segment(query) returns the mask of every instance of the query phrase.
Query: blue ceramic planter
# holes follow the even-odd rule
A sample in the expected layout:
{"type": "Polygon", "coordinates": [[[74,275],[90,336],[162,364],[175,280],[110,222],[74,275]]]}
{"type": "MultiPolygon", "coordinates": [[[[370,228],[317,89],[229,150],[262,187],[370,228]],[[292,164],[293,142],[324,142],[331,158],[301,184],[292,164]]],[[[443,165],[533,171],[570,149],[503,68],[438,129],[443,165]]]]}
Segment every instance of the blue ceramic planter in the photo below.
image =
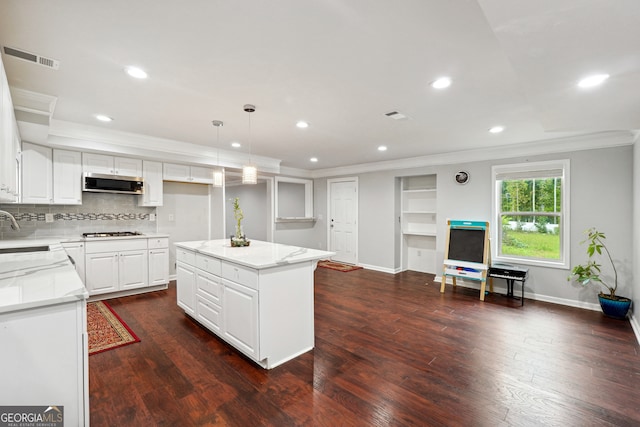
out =
{"type": "Polygon", "coordinates": [[[611,317],[617,319],[625,319],[630,308],[631,304],[631,300],[627,298],[622,297],[618,300],[613,300],[607,297],[607,295],[599,294],[598,296],[601,308],[603,312],[606,316],[611,317]]]}

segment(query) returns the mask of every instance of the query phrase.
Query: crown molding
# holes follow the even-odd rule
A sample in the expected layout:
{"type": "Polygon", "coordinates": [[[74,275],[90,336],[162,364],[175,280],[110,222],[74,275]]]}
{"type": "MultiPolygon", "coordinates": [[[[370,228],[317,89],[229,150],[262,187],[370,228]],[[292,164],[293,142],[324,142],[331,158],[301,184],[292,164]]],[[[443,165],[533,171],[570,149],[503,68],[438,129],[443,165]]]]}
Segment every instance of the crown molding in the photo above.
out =
{"type": "Polygon", "coordinates": [[[638,137],[631,131],[610,131],[560,138],[497,146],[487,148],[437,154],[412,158],[362,164],[335,168],[320,169],[312,171],[311,178],[321,178],[383,171],[472,162],[555,153],[560,153],[605,148],[628,145],[632,145],[638,137]]]}
{"type": "Polygon", "coordinates": [[[50,119],[55,109],[57,101],[57,97],[30,91],[14,87],[9,87],[12,99],[13,106],[15,110],[46,116],[50,119]]]}
{"type": "Polygon", "coordinates": [[[261,172],[274,173],[280,173],[280,160],[268,157],[230,152],[187,142],[160,138],[139,134],[110,130],[98,127],[77,124],[53,119],[49,127],[47,145],[91,152],[140,156],[150,159],[168,162],[189,163],[197,165],[216,166],[239,169],[250,160],[261,172]]]}

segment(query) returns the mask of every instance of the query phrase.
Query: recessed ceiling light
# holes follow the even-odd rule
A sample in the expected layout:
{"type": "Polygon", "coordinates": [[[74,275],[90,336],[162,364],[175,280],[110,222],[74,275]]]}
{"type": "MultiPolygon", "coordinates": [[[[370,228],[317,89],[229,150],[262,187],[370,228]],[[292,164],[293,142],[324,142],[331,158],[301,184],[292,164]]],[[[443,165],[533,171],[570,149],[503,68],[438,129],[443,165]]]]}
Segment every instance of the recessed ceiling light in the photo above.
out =
{"type": "Polygon", "coordinates": [[[594,75],[588,76],[578,82],[578,86],[582,88],[588,88],[597,86],[601,84],[609,78],[609,74],[598,74],[594,75]]]}
{"type": "Polygon", "coordinates": [[[102,114],[99,114],[95,115],[95,118],[100,121],[105,122],[109,122],[113,121],[113,118],[110,117],[102,114]]]}
{"type": "Polygon", "coordinates": [[[238,142],[232,142],[231,145],[233,148],[240,148],[241,146],[242,145],[238,142]]]}
{"type": "Polygon", "coordinates": [[[296,124],[297,127],[300,128],[308,128],[309,126],[309,124],[307,122],[303,121],[298,121],[296,124]]]}
{"type": "Polygon", "coordinates": [[[494,134],[500,133],[504,131],[504,127],[502,126],[495,126],[489,129],[490,134],[491,133],[495,133],[494,134]]]}
{"type": "Polygon", "coordinates": [[[310,161],[316,163],[314,162],[318,162],[318,158],[316,157],[312,157],[311,156],[310,161]]]}
{"type": "Polygon", "coordinates": [[[378,151],[381,151],[382,152],[387,150],[387,147],[383,145],[382,145],[378,147],[378,151]]]}
{"type": "Polygon", "coordinates": [[[126,68],[126,73],[132,77],[139,79],[145,79],[148,77],[147,73],[143,70],[137,67],[135,67],[131,66],[126,68]]]}
{"type": "Polygon", "coordinates": [[[431,86],[436,89],[442,89],[446,88],[450,86],[452,82],[451,78],[447,77],[441,77],[431,83],[431,86]]]}

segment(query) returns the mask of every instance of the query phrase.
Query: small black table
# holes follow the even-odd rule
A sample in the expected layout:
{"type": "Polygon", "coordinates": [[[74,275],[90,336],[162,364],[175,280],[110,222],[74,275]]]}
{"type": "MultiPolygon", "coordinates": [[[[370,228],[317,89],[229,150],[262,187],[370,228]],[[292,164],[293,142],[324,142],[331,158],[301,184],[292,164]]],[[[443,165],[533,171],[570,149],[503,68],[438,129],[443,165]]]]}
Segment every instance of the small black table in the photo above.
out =
{"type": "Polygon", "coordinates": [[[491,278],[502,278],[506,280],[507,284],[507,297],[514,298],[513,290],[514,284],[517,280],[521,282],[521,306],[524,306],[524,286],[526,279],[528,276],[528,268],[525,268],[508,264],[496,263],[491,265],[488,271],[487,276],[491,278]]]}

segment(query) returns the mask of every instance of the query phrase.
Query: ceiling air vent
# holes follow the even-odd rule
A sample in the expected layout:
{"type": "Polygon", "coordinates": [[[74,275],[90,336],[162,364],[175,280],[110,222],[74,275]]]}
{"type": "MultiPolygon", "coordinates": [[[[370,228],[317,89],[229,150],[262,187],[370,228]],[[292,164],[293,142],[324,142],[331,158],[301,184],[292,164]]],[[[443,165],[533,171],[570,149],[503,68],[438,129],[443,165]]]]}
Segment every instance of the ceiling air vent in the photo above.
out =
{"type": "Polygon", "coordinates": [[[11,56],[46,67],[51,69],[58,70],[60,65],[59,61],[28,52],[13,48],[5,46],[4,51],[5,55],[11,56]]]}
{"type": "Polygon", "coordinates": [[[397,111],[390,111],[392,112],[385,113],[385,116],[389,117],[395,120],[405,120],[409,118],[405,115],[397,111]]]}

